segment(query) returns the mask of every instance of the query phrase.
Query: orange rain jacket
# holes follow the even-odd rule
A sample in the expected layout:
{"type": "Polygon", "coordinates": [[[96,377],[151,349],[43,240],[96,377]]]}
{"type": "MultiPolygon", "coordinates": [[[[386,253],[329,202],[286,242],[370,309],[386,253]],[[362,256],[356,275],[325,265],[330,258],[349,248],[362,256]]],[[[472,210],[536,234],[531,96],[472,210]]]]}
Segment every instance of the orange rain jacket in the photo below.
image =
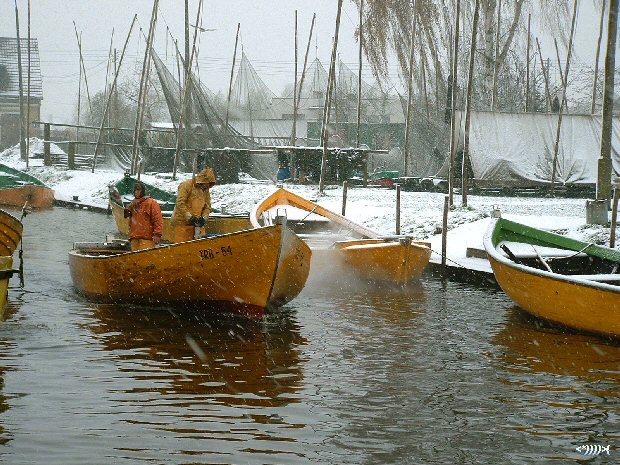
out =
{"type": "Polygon", "coordinates": [[[129,239],[143,239],[152,240],[152,236],[162,236],[163,230],[163,219],[160,207],[156,200],[149,196],[134,199],[129,205],[130,215],[129,239]]]}

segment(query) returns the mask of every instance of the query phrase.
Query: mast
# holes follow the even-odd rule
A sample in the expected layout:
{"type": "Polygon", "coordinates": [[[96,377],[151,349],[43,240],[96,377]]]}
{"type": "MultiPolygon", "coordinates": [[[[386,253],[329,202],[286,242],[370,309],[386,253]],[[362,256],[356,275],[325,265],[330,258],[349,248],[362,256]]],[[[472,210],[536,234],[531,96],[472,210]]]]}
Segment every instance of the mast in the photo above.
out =
{"type": "Polygon", "coordinates": [[[416,15],[415,7],[417,3],[413,0],[411,8],[411,30],[410,47],[409,62],[408,85],[408,91],[407,108],[405,132],[405,140],[404,161],[403,168],[404,176],[407,176],[409,172],[409,163],[411,156],[410,152],[411,142],[412,121],[413,105],[413,71],[415,59],[415,51],[414,47],[415,43],[416,15]]]}
{"type": "Polygon", "coordinates": [[[331,98],[332,88],[334,84],[332,76],[335,74],[335,67],[339,30],[343,0],[338,0],[335,34],[334,38],[329,72],[328,76],[327,89],[325,100],[323,115],[322,140],[323,150],[321,164],[319,191],[322,195],[324,191],[325,178],[327,169],[327,156],[328,152],[327,148],[328,140],[328,132],[327,128],[329,121],[329,117],[331,102],[331,98]]]}
{"type": "MultiPolygon", "coordinates": [[[[30,0],[28,0],[27,9],[27,29],[28,47],[27,52],[28,56],[27,79],[27,105],[26,128],[26,153],[29,154],[30,152],[30,124],[31,126],[30,118],[31,96],[31,4],[30,0]]],[[[29,156],[26,156],[26,167],[29,167],[29,156]]]]}
{"type": "Polygon", "coordinates": [[[608,16],[607,41],[607,48],[605,62],[602,125],[601,142],[601,152],[598,161],[598,171],[596,195],[596,200],[609,200],[611,196],[611,138],[613,121],[612,120],[614,101],[614,89],[615,79],[614,75],[615,65],[615,57],[617,34],[617,21],[619,0],[610,0],[608,16]]]}
{"type": "Polygon", "coordinates": [[[457,77],[458,71],[458,58],[460,25],[459,21],[460,17],[460,0],[456,0],[455,28],[454,43],[454,48],[452,54],[452,67],[450,105],[451,112],[450,115],[450,135],[449,172],[448,176],[449,180],[449,204],[453,206],[454,176],[456,147],[455,134],[456,129],[455,110],[458,91],[458,81],[457,77]]]}
{"type": "Polygon", "coordinates": [[[297,87],[298,65],[298,13],[295,9],[294,34],[294,82],[293,105],[293,120],[291,141],[291,145],[295,147],[297,137],[296,133],[297,115],[298,110],[297,103],[297,87]]]}
{"type": "Polygon", "coordinates": [[[480,0],[476,0],[473,21],[470,54],[469,72],[467,90],[466,110],[465,131],[464,146],[462,162],[462,204],[465,208],[467,205],[468,176],[469,152],[469,141],[471,118],[471,101],[473,93],[474,72],[475,60],[475,54],[477,39],[477,31],[479,15],[480,0]]]}
{"type": "Polygon", "coordinates": [[[21,42],[19,24],[19,13],[17,4],[17,0],[15,0],[15,16],[16,28],[17,44],[18,66],[18,76],[20,121],[20,155],[22,160],[27,160],[26,146],[25,141],[23,95],[22,59],[21,58],[21,42]]]}
{"type": "Polygon", "coordinates": [[[148,35],[145,47],[144,59],[142,68],[140,85],[137,106],[136,118],[134,127],[132,153],[131,174],[138,174],[138,153],[140,149],[140,139],[142,132],[144,116],[144,109],[146,105],[146,97],[148,90],[148,85],[150,66],[151,49],[154,37],[156,22],[157,22],[158,0],[154,0],[148,35]]]}
{"type": "MultiPolygon", "coordinates": [[[[554,155],[552,168],[551,187],[551,194],[553,197],[555,180],[557,172],[557,162],[559,150],[559,144],[563,112],[562,110],[566,101],[566,97],[571,56],[573,43],[573,39],[577,12],[577,0],[574,0],[574,4],[571,28],[569,39],[567,57],[564,74],[563,81],[562,99],[560,101],[560,105],[557,124],[554,151],[554,155]]],[[[567,104],[566,109],[568,110],[567,104]]]]}
{"type": "Polygon", "coordinates": [[[232,90],[234,71],[235,66],[238,43],[240,28],[240,23],[238,23],[236,35],[235,44],[232,63],[230,76],[228,93],[227,100],[226,114],[225,121],[226,131],[229,123],[229,114],[230,102],[232,90]]]}
{"type": "MultiPolygon", "coordinates": [[[[91,172],[95,173],[94,172],[96,164],[97,159],[97,155],[107,114],[111,100],[112,92],[107,98],[103,113],[99,130],[97,140],[93,157],[93,162],[91,172]]],[[[134,26],[137,19],[137,14],[135,14],[130,27],[125,43],[122,50],[118,68],[112,83],[112,88],[114,91],[118,77],[120,69],[130,37],[134,26]]]]}
{"type": "Polygon", "coordinates": [[[360,146],[360,137],[361,115],[362,73],[362,49],[363,45],[362,41],[363,13],[364,0],[360,0],[359,25],[359,32],[358,67],[358,86],[357,117],[356,140],[356,147],[359,148],[360,146]]]}

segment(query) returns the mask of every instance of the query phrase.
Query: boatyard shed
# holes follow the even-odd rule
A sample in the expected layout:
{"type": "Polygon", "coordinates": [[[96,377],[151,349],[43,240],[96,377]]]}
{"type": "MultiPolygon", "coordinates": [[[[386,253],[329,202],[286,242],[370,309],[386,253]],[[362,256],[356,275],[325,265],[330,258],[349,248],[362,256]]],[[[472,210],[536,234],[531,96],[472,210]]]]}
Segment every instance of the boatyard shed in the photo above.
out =
{"type": "MultiPolygon", "coordinates": [[[[20,96],[19,75],[18,42],[15,37],[0,37],[0,148],[5,148],[14,145],[19,142],[20,134],[20,96]]],[[[28,39],[20,39],[22,87],[23,85],[22,96],[24,119],[28,111],[28,94],[30,98],[29,124],[40,119],[40,107],[43,96],[42,91],[42,83],[38,45],[37,39],[30,39],[30,92],[28,92],[29,71],[28,48],[28,39]]]]}

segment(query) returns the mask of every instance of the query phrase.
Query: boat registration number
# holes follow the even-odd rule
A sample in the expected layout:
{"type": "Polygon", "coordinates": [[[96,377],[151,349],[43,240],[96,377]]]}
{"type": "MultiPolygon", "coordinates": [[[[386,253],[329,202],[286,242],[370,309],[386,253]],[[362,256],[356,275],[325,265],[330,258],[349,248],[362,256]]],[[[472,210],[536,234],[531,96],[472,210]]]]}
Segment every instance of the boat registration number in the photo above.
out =
{"type": "Polygon", "coordinates": [[[205,260],[212,259],[220,255],[225,257],[233,255],[233,252],[231,246],[222,246],[218,249],[204,249],[199,251],[200,256],[201,260],[205,260]]]}

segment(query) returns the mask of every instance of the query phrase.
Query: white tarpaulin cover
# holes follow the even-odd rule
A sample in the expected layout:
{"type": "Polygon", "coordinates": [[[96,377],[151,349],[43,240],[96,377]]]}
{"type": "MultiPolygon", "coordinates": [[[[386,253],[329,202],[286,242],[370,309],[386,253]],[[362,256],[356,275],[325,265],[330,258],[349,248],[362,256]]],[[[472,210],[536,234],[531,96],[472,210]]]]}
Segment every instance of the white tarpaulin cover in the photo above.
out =
{"type": "MultiPolygon", "coordinates": [[[[556,113],[519,113],[471,112],[469,152],[474,178],[488,184],[503,186],[525,186],[551,182],[558,117],[556,113]]],[[[555,180],[558,184],[569,183],[596,183],[598,170],[597,161],[600,155],[601,123],[601,115],[563,115],[560,134],[555,180]]],[[[612,139],[612,178],[620,173],[620,119],[614,117],[612,139]]],[[[455,114],[457,125],[457,151],[463,151],[465,128],[465,115],[462,111],[455,114]]]]}

